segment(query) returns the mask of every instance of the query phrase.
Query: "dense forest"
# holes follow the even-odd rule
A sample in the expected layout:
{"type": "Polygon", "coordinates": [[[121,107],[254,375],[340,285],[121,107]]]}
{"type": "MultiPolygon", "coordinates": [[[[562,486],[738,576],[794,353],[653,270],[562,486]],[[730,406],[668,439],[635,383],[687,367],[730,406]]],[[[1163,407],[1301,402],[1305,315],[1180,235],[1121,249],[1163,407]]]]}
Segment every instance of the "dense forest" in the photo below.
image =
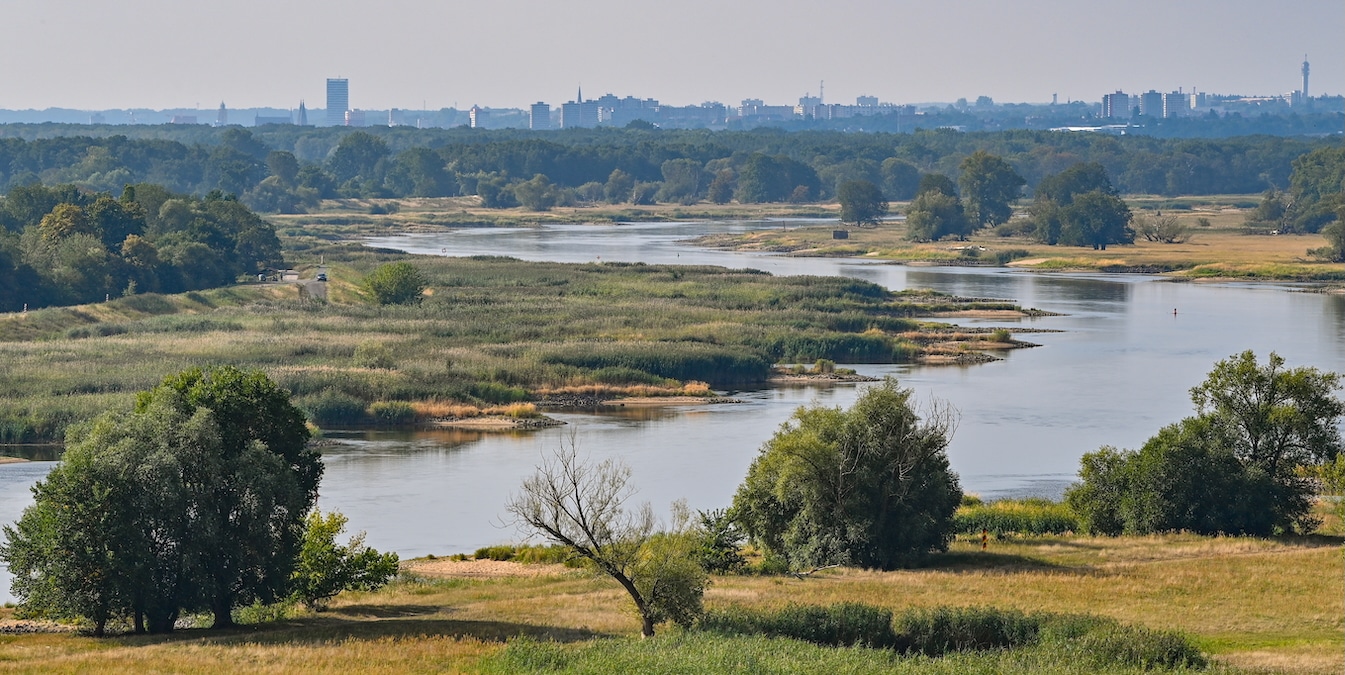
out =
{"type": "Polygon", "coordinates": [[[13,187],[0,205],[0,311],[92,302],[139,292],[172,293],[232,284],[243,274],[255,274],[281,264],[280,244],[272,226],[231,196],[213,190],[203,198],[173,193],[153,184],[127,185],[118,198],[65,184],[52,187],[38,185],[13,187]]]}
{"type": "Polygon", "coordinates": [[[901,134],[765,129],[714,132],[647,129],[578,129],[542,133],[514,130],[378,128],[320,128],[279,125],[255,129],[143,127],[95,128],[126,135],[77,136],[85,127],[50,125],[0,128],[0,171],[0,190],[35,184],[74,184],[89,190],[117,192],[126,184],[157,183],[177,193],[204,195],[214,190],[236,195],[254,210],[301,213],[325,198],[481,195],[488,205],[509,206],[532,199],[532,207],[596,200],[689,202],[699,199],[753,201],[811,201],[831,199],[840,183],[864,179],[884,187],[890,199],[909,199],[915,190],[911,175],[934,172],[954,175],[961,162],[978,149],[1004,158],[1026,181],[1030,192],[1042,179],[1083,161],[1103,165],[1119,193],[1181,195],[1259,192],[1288,188],[1295,158],[1340,141],[1327,138],[1257,136],[1201,140],[1036,131],[975,132],[928,130],[901,134]],[[515,186],[541,178],[518,194],[515,186]]]}

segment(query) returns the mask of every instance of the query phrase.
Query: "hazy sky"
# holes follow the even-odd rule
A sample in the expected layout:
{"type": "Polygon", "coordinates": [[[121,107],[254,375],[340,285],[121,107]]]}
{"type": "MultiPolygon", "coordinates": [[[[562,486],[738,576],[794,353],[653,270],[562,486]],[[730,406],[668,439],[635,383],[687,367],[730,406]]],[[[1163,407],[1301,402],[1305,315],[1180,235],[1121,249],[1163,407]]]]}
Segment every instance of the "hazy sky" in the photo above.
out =
{"type": "Polygon", "coordinates": [[[733,104],[748,97],[789,104],[824,80],[827,102],[851,102],[862,93],[901,103],[943,101],[987,95],[999,101],[1099,100],[1106,92],[1189,89],[1220,93],[1279,94],[1299,88],[1303,54],[1312,62],[1311,94],[1345,92],[1345,4],[1338,0],[1136,0],[1100,3],[1087,0],[663,0],[438,0],[6,0],[0,40],[0,108],[216,107],[222,99],[231,107],[325,105],[325,77],[349,77],[351,107],[371,109],[470,106],[521,107],[540,99],[555,105],[572,98],[579,83],[590,98],[610,91],[680,105],[712,100],[733,104]]]}

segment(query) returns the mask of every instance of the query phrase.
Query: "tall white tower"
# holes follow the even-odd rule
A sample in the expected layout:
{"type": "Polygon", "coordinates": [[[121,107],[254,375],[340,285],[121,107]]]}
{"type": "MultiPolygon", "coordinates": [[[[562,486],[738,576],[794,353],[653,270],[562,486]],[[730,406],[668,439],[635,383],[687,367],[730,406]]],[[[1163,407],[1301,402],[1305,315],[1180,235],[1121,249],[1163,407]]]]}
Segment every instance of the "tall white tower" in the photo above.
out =
{"type": "Polygon", "coordinates": [[[1305,53],[1305,59],[1302,65],[1301,71],[1303,79],[1302,90],[1302,96],[1305,102],[1309,99],[1309,80],[1310,66],[1305,53]]]}

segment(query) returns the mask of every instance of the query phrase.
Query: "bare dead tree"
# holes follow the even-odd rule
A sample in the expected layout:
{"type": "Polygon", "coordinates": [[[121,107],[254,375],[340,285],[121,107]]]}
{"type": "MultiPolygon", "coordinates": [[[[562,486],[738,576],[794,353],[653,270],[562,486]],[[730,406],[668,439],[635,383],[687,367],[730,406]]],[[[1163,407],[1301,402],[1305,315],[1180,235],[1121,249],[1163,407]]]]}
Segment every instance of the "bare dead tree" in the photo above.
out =
{"type": "Polygon", "coordinates": [[[573,437],[539,464],[535,473],[523,481],[520,491],[505,504],[517,526],[564,546],[619,583],[631,597],[642,623],[642,636],[653,636],[656,623],[665,618],[684,621],[689,607],[698,613],[706,579],[705,572],[676,545],[669,545],[665,538],[680,534],[656,534],[657,522],[647,502],[632,510],[626,504],[636,491],[629,484],[630,466],[615,458],[592,464],[579,459],[573,437]],[[649,545],[660,537],[659,545],[649,545]]]}

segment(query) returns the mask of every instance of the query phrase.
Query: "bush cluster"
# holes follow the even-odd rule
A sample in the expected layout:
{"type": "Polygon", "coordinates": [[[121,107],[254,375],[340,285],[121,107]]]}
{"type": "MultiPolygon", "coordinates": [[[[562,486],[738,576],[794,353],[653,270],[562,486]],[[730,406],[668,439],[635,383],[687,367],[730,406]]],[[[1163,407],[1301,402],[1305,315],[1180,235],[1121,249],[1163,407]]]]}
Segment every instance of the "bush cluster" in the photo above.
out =
{"type": "Polygon", "coordinates": [[[788,638],[834,647],[860,646],[892,649],[905,654],[938,657],[958,653],[1016,649],[1041,645],[1050,647],[1100,668],[1118,667],[1148,669],[1204,668],[1208,661],[1189,639],[1179,633],[1121,625],[1114,620],[1094,616],[1033,613],[987,607],[939,607],[910,610],[894,619],[892,611],[863,603],[841,603],[828,606],[791,605],[775,610],[727,609],[708,611],[696,626],[700,631],[737,636],[757,635],[788,638]]]}

